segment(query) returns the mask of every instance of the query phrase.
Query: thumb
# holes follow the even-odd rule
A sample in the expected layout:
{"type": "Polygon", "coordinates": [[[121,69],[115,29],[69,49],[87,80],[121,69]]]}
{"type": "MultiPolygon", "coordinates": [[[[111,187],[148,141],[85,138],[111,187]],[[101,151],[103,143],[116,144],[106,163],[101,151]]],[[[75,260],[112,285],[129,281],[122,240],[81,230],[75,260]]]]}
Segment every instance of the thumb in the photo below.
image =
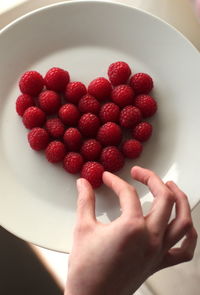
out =
{"type": "Polygon", "coordinates": [[[94,221],[96,220],[95,211],[95,198],[94,191],[92,187],[89,182],[85,179],[83,178],[81,178],[77,180],[78,199],[77,202],[77,215],[78,219],[85,221],[87,220],[94,221]]]}

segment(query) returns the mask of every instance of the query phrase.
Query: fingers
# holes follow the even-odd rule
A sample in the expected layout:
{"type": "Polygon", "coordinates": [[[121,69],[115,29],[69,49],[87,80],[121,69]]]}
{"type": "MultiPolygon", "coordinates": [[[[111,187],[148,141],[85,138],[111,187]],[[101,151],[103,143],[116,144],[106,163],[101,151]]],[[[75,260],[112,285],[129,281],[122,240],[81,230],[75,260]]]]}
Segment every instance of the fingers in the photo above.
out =
{"type": "Polygon", "coordinates": [[[181,263],[185,262],[190,261],[193,257],[197,242],[197,233],[193,226],[188,232],[180,248],[171,248],[165,256],[160,266],[159,265],[159,269],[162,269],[171,266],[181,263]]]}
{"type": "Polygon", "coordinates": [[[77,204],[77,216],[78,220],[83,221],[81,222],[88,221],[94,221],[96,220],[95,211],[95,197],[94,192],[90,184],[86,179],[82,178],[81,178],[77,180],[78,197],[77,204]]]}
{"type": "Polygon", "coordinates": [[[143,216],[142,210],[139,198],[136,191],[133,186],[130,185],[126,182],[117,176],[109,172],[104,172],[103,175],[103,182],[110,188],[114,191],[119,198],[120,204],[122,210],[122,214],[133,217],[139,216],[143,216]]]}
{"type": "Polygon", "coordinates": [[[165,236],[164,246],[168,249],[175,245],[179,240],[183,238],[186,234],[193,226],[189,203],[187,197],[178,187],[175,183],[171,182],[167,182],[166,184],[169,189],[173,192],[175,198],[176,206],[176,216],[174,220],[170,223],[167,229],[165,236]]]}
{"type": "Polygon", "coordinates": [[[149,213],[146,218],[148,226],[152,232],[159,236],[164,234],[166,228],[170,217],[175,200],[172,192],[155,173],[147,169],[142,168],[137,166],[132,168],[131,173],[132,177],[138,181],[148,186],[155,198],[149,213]]]}
{"type": "Polygon", "coordinates": [[[138,166],[134,166],[131,170],[131,174],[133,178],[142,183],[148,186],[154,197],[158,197],[166,191],[166,189],[165,185],[161,179],[152,171],[138,166]]]}

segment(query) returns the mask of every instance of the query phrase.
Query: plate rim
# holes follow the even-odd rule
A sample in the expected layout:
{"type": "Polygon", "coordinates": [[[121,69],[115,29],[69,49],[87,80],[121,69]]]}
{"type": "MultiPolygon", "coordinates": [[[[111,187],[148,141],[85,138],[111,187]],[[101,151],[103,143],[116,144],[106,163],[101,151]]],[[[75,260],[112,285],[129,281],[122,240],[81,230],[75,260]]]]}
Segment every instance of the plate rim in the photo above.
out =
{"type": "MultiPolygon", "coordinates": [[[[3,33],[4,34],[10,29],[17,24],[25,19],[29,18],[31,16],[54,7],[76,5],[80,5],[91,4],[91,3],[99,5],[103,4],[107,4],[113,6],[125,7],[127,8],[143,14],[143,15],[147,15],[159,22],[163,23],[164,25],[168,27],[177,34],[183,39],[184,39],[187,44],[195,50],[195,52],[199,54],[198,50],[187,37],[176,28],[175,27],[159,17],[151,13],[138,8],[134,7],[130,5],[113,1],[105,0],[70,0],[66,2],[63,1],[44,6],[33,10],[17,18],[7,25],[0,30],[0,39],[3,33]]],[[[17,233],[17,234],[12,230],[9,229],[9,226],[5,226],[4,223],[1,223],[2,227],[9,232],[14,235],[27,242],[46,249],[51,250],[62,253],[70,253],[70,251],[63,251],[58,249],[54,249],[42,243],[38,243],[29,238],[28,242],[22,235],[17,233]]],[[[194,207],[194,208],[198,205],[199,201],[194,207]]]]}
{"type": "Polygon", "coordinates": [[[197,53],[199,53],[198,49],[195,46],[185,35],[174,26],[165,20],[158,16],[150,12],[140,8],[134,7],[130,4],[127,4],[110,0],[70,0],[66,1],[62,1],[55,3],[43,6],[43,7],[38,8],[26,13],[23,15],[17,18],[8,24],[0,30],[0,36],[8,30],[14,25],[24,19],[28,18],[28,17],[37,13],[44,10],[58,6],[67,5],[75,5],[92,3],[96,3],[101,5],[103,3],[110,5],[125,7],[132,9],[141,13],[149,16],[161,22],[172,29],[173,30],[181,36],[186,42],[190,44],[197,53]]]}

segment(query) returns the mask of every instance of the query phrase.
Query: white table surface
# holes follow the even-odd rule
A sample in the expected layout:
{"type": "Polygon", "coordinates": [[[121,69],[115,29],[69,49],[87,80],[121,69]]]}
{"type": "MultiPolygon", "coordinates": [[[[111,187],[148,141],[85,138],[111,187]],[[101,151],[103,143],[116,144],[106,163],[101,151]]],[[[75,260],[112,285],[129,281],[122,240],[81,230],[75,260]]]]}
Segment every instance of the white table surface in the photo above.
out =
{"type": "MultiPolygon", "coordinates": [[[[122,1],[117,0],[116,2],[121,2],[142,9],[151,13],[158,16],[174,26],[180,31],[200,50],[200,23],[195,15],[192,5],[189,0],[126,0],[122,1]]],[[[0,29],[18,17],[26,13],[35,9],[43,6],[62,1],[54,0],[0,0],[0,29]]],[[[67,265],[68,255],[66,254],[59,253],[38,247],[33,245],[32,248],[46,265],[52,274],[56,279],[61,286],[64,286],[67,274],[67,265]]],[[[144,294],[148,295],[152,294],[144,285],[137,294],[140,295],[144,294]]]]}

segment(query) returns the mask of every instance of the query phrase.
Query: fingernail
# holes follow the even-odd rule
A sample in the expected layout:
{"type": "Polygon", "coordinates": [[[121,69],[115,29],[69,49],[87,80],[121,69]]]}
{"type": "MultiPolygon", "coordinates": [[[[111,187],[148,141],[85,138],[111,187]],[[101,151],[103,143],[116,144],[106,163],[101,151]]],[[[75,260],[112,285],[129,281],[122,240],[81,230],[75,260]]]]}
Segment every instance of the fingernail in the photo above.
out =
{"type": "Polygon", "coordinates": [[[110,172],[106,171],[105,172],[104,170],[103,175],[108,174],[112,174],[110,172]]]}

